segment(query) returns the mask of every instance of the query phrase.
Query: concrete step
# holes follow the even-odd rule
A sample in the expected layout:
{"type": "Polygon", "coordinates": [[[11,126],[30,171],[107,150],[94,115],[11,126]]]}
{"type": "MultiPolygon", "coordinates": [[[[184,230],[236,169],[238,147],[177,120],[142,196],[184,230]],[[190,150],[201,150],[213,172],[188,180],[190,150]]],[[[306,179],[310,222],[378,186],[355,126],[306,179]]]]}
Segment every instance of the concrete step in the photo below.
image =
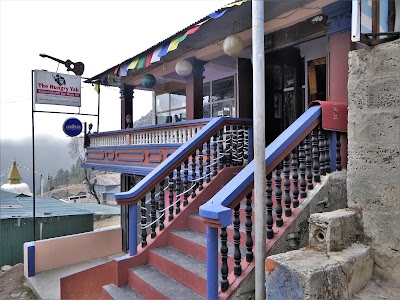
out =
{"type": "Polygon", "coordinates": [[[166,299],[185,300],[189,299],[194,300],[201,300],[206,299],[200,295],[181,283],[161,272],[151,265],[146,265],[130,269],[129,278],[129,285],[143,297],[146,299],[166,299]]]}
{"type": "Polygon", "coordinates": [[[163,247],[151,250],[149,254],[149,264],[155,267],[160,271],[178,281],[203,296],[206,297],[206,286],[207,270],[205,262],[186,254],[171,247],[163,247]]]}
{"type": "MultiPolygon", "coordinates": [[[[177,249],[182,252],[186,253],[190,253],[190,255],[205,262],[206,262],[206,235],[189,229],[182,229],[182,230],[171,231],[171,236],[169,240],[169,245],[177,249]]],[[[228,264],[230,271],[234,263],[233,257],[234,251],[234,246],[232,243],[228,243],[228,264]]],[[[245,255],[246,251],[246,247],[240,247],[241,255],[242,259],[245,255]]],[[[219,266],[221,266],[221,258],[219,255],[219,266]]],[[[218,243],[219,251],[221,245],[218,243]]]]}
{"type": "Polygon", "coordinates": [[[266,261],[266,299],[310,299],[351,300],[353,295],[364,287],[372,277],[373,263],[372,252],[369,247],[355,243],[349,247],[340,252],[324,252],[315,250],[315,248],[307,248],[269,256],[266,261]]]}
{"type": "Polygon", "coordinates": [[[113,284],[109,284],[105,286],[103,286],[103,295],[102,299],[124,300],[126,299],[135,300],[144,300],[144,298],[142,297],[132,289],[129,285],[121,287],[118,287],[113,284]]]}

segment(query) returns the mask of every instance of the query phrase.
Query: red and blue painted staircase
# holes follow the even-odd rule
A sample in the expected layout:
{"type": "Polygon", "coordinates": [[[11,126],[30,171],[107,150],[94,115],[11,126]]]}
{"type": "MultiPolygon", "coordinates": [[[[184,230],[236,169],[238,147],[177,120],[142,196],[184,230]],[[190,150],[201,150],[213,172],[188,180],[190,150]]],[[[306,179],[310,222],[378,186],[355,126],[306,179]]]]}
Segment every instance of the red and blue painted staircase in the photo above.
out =
{"type": "MultiPolygon", "coordinates": [[[[61,279],[61,299],[68,299],[205,299],[227,299],[233,296],[238,287],[251,275],[254,268],[254,225],[252,192],[254,179],[254,167],[251,158],[251,123],[247,120],[219,118],[213,119],[134,187],[130,191],[116,194],[118,204],[129,205],[130,217],[130,254],[107,263],[61,279]]],[[[325,174],[341,168],[339,132],[325,131],[321,123],[322,108],[318,105],[310,108],[271,144],[266,149],[266,222],[267,252],[300,212],[299,205],[325,174]]]]}

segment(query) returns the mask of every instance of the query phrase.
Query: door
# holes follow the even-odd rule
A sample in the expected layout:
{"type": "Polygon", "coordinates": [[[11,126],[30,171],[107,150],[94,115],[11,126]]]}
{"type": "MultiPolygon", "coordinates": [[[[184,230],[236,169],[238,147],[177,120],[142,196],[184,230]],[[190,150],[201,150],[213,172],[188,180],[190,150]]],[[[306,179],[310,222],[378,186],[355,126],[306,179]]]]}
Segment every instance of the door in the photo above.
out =
{"type": "Polygon", "coordinates": [[[300,53],[299,49],[293,48],[287,48],[271,53],[267,53],[265,57],[266,72],[265,73],[265,84],[266,90],[265,94],[266,108],[266,144],[269,145],[281,133],[295,121],[304,110],[304,102],[302,94],[302,81],[305,75],[301,71],[302,67],[300,53]]]}

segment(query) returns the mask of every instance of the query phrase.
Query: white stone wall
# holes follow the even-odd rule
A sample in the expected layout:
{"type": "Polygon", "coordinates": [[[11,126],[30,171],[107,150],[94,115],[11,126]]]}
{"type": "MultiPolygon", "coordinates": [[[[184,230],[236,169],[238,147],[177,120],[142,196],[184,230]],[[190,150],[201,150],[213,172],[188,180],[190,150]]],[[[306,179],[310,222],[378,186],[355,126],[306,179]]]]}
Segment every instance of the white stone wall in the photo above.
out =
{"type": "Polygon", "coordinates": [[[348,161],[347,186],[349,207],[362,209],[363,223],[365,234],[373,250],[376,274],[388,280],[400,283],[400,137],[400,39],[370,48],[349,52],[349,79],[348,84],[349,106],[348,133],[348,161]]]}

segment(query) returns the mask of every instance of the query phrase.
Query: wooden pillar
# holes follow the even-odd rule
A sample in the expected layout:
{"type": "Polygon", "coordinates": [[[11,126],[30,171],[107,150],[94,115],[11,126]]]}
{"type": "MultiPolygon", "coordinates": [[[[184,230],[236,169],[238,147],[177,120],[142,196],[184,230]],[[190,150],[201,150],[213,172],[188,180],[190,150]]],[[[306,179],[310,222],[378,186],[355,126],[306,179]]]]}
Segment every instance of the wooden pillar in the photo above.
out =
{"type": "Polygon", "coordinates": [[[121,109],[121,129],[124,129],[128,127],[128,123],[127,125],[125,118],[129,113],[132,118],[133,106],[133,101],[134,95],[133,97],[134,89],[136,87],[123,84],[120,88],[121,109]]]}
{"type": "MultiPolygon", "coordinates": [[[[329,80],[328,101],[338,102],[348,104],[348,91],[347,87],[348,77],[348,54],[350,51],[355,49],[355,45],[351,41],[351,1],[339,1],[326,6],[322,9],[323,13],[329,18],[327,22],[329,26],[327,33],[329,45],[329,80]]],[[[342,147],[341,154],[343,167],[346,168],[347,162],[347,138],[345,135],[341,135],[341,141],[342,147]]]]}
{"type": "Polygon", "coordinates": [[[192,63],[193,69],[192,73],[186,77],[186,120],[200,119],[203,118],[203,75],[205,62],[194,58],[187,59],[192,63]]]}

